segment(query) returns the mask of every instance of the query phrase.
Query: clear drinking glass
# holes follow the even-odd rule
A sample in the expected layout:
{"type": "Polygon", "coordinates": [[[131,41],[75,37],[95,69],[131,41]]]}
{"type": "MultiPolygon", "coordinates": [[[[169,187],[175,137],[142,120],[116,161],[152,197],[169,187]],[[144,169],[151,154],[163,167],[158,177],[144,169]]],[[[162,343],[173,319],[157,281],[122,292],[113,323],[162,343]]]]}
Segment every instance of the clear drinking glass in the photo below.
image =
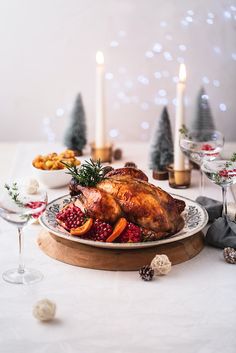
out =
{"type": "Polygon", "coordinates": [[[227,190],[229,186],[236,183],[236,162],[232,162],[231,160],[217,160],[213,161],[204,161],[201,167],[202,170],[209,179],[214,183],[222,187],[222,191],[223,207],[222,216],[227,215],[227,190]]]}
{"type": "MultiPolygon", "coordinates": [[[[222,133],[218,131],[214,130],[208,130],[200,131],[194,130],[181,135],[180,140],[180,145],[181,149],[186,156],[192,161],[201,166],[204,160],[209,161],[219,158],[219,154],[223,147],[224,143],[224,137],[222,133]]],[[[204,194],[203,193],[203,174],[200,168],[200,195],[204,194]]]]}
{"type": "Polygon", "coordinates": [[[0,217],[17,227],[19,244],[19,257],[18,268],[10,269],[3,273],[2,277],[6,282],[17,284],[31,284],[40,281],[43,277],[41,273],[37,270],[25,268],[23,256],[23,228],[37,219],[42,213],[45,210],[47,202],[47,193],[43,190],[39,188],[35,194],[28,194],[25,184],[19,182],[14,182],[0,186],[0,217]]]}

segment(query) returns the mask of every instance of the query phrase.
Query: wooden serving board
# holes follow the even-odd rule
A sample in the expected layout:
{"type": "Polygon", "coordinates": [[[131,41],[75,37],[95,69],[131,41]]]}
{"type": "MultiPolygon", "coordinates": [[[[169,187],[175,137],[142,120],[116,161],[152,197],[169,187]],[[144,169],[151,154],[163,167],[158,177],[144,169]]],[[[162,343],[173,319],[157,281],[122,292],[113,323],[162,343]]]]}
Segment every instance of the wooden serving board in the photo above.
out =
{"type": "Polygon", "coordinates": [[[60,238],[45,230],[44,230],[39,234],[38,241],[38,245],[43,252],[54,259],[73,265],[87,268],[103,270],[113,270],[126,271],[137,270],[141,267],[150,263],[156,254],[166,254],[169,258],[173,265],[181,263],[190,259],[197,255],[204,248],[204,235],[200,232],[195,234],[190,237],[181,240],[148,248],[134,249],[108,249],[95,247],[72,241],[68,239],[60,238]]]}

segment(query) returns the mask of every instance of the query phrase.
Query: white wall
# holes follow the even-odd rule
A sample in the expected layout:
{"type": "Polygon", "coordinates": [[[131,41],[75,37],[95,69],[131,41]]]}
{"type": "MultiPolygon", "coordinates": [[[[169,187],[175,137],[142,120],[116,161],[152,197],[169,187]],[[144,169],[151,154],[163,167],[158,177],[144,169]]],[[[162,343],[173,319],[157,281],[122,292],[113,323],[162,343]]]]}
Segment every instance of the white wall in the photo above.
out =
{"type": "Polygon", "coordinates": [[[118,140],[148,140],[154,122],[159,116],[164,104],[167,100],[172,122],[174,122],[174,112],[175,84],[172,78],[178,74],[179,58],[184,58],[187,68],[188,81],[187,86],[187,123],[191,120],[194,114],[197,92],[203,83],[207,91],[217,127],[225,133],[227,140],[236,140],[236,74],[236,1],[215,0],[51,0],[0,0],[0,140],[60,140],[66,125],[70,108],[78,91],[82,92],[87,115],[90,141],[94,136],[93,132],[95,87],[95,54],[98,48],[104,52],[108,77],[106,81],[106,99],[110,133],[118,140]],[[155,53],[152,49],[156,42],[162,45],[161,53],[155,53]],[[161,73],[161,79],[154,76],[155,72],[161,73]]]}

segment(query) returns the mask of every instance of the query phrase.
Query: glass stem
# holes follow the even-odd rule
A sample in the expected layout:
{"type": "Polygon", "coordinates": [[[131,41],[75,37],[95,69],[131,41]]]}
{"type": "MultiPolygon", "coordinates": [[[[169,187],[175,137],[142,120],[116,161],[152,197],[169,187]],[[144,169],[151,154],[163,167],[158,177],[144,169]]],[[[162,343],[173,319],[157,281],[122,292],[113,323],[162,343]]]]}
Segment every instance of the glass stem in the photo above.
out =
{"type": "Polygon", "coordinates": [[[25,270],[24,271],[25,267],[23,257],[23,235],[22,228],[18,227],[18,236],[19,248],[19,252],[18,269],[18,273],[23,274],[25,270]]]}
{"type": "Polygon", "coordinates": [[[225,215],[227,215],[227,187],[223,186],[222,187],[222,195],[223,203],[222,218],[225,215]]]}
{"type": "Polygon", "coordinates": [[[203,196],[204,186],[204,175],[202,170],[200,168],[200,196],[203,196]]]}

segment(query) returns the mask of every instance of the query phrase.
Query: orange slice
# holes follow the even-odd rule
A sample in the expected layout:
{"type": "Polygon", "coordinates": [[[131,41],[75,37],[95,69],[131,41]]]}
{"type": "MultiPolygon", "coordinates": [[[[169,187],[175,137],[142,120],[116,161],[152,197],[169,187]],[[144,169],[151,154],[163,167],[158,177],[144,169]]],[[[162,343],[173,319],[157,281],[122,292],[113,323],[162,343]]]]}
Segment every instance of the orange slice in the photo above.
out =
{"type": "Polygon", "coordinates": [[[115,240],[123,231],[126,227],[128,223],[126,219],[124,218],[120,218],[115,225],[115,226],[111,235],[107,238],[106,242],[111,242],[115,240]]]}
{"type": "Polygon", "coordinates": [[[88,218],[82,226],[75,228],[73,228],[70,230],[70,234],[73,235],[77,236],[81,236],[87,233],[91,228],[93,224],[93,220],[92,218],[88,218]]]}

